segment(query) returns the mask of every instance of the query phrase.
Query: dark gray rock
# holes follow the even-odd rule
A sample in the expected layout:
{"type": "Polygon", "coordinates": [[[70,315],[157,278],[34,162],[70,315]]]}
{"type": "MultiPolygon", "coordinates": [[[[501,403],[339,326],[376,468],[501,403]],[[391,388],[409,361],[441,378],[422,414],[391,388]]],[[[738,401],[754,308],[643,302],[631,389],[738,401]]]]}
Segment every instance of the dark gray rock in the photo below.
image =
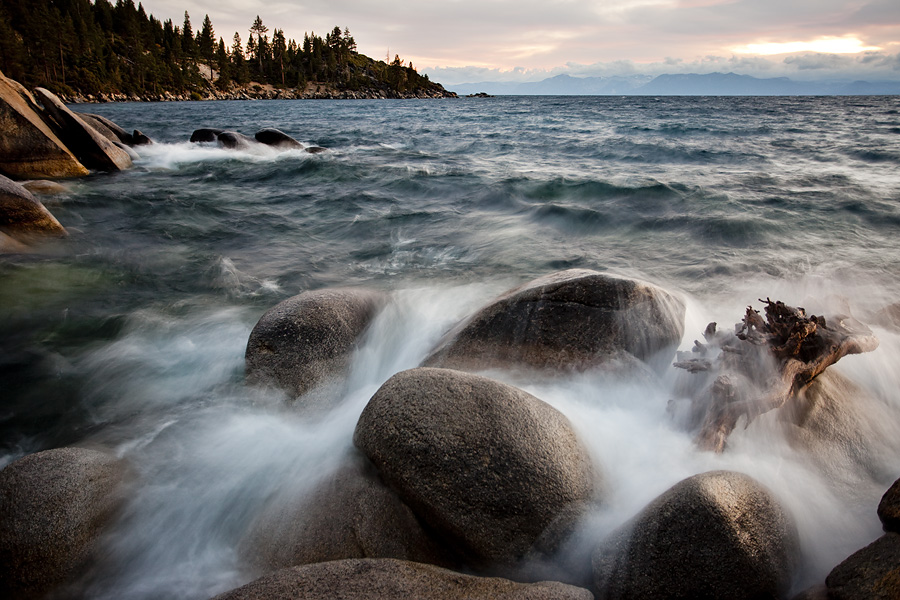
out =
{"type": "Polygon", "coordinates": [[[265,572],[292,566],[352,558],[393,558],[450,567],[458,562],[429,538],[410,509],[380,479],[371,463],[364,457],[354,453],[344,467],[319,485],[313,493],[299,500],[281,495],[275,498],[251,527],[250,532],[242,546],[242,552],[251,563],[265,572]]]}
{"type": "Polygon", "coordinates": [[[26,242],[35,237],[46,236],[66,236],[67,232],[54,216],[27,189],[0,174],[0,230],[21,242],[26,242]]]}
{"type": "Polygon", "coordinates": [[[683,334],[684,305],[680,300],[656,286],[583,269],[573,269],[547,275],[508,292],[451,330],[425,360],[424,365],[472,371],[520,366],[561,371],[588,369],[625,355],[667,366],[683,334]]]}
{"type": "Polygon", "coordinates": [[[79,448],[61,448],[29,455],[7,466],[0,474],[0,597],[21,599],[40,598],[77,575],[90,555],[99,536],[123,500],[120,487],[125,472],[119,460],[102,452],[79,448]]]}
{"type": "Polygon", "coordinates": [[[615,532],[593,554],[594,583],[598,598],[610,600],[627,599],[705,599],[754,600],[783,598],[789,589],[799,550],[798,536],[794,524],[768,490],[747,475],[725,471],[715,471],[694,476],[680,482],[656,499],[627,524],[615,532]]]}
{"type": "Polygon", "coordinates": [[[353,559],[313,564],[274,572],[244,586],[217,596],[214,600],[339,600],[430,599],[455,600],[591,600],[592,596],[588,590],[555,582],[524,584],[498,578],[482,578],[455,572],[434,566],[390,559],[353,559]]]}
{"type": "Polygon", "coordinates": [[[132,145],[136,146],[145,145],[149,145],[153,144],[153,140],[139,130],[135,129],[132,135],[132,145]]]}
{"type": "Polygon", "coordinates": [[[220,129],[202,128],[194,131],[190,138],[190,142],[194,143],[209,142],[213,142],[217,141],[218,137],[224,131],[220,129]]]}
{"type": "Polygon", "coordinates": [[[374,463],[382,477],[430,530],[437,532],[473,568],[507,573],[529,555],[554,552],[584,509],[595,500],[599,478],[584,447],[577,438],[569,421],[552,407],[520,389],[475,375],[443,369],[419,368],[395,374],[373,396],[359,418],[353,441],[374,463]]]}
{"type": "Polygon", "coordinates": [[[225,131],[217,135],[217,141],[219,145],[227,149],[234,150],[246,150],[259,143],[255,141],[255,140],[237,132],[229,131],[225,131]]]}
{"type": "Polygon", "coordinates": [[[306,292],[283,301],[265,313],[256,324],[249,338],[245,357],[247,378],[252,383],[277,386],[296,396],[301,395],[327,380],[342,374],[349,364],[349,360],[361,336],[377,313],[387,303],[387,296],[379,292],[363,289],[325,289],[306,292]]]}
{"type": "Polygon", "coordinates": [[[41,116],[38,108],[29,92],[16,82],[5,77],[0,72],[0,129],[3,133],[0,137],[0,172],[18,179],[41,178],[61,178],[86,176],[90,173],[75,157],[41,116]]]}
{"type": "Polygon", "coordinates": [[[277,129],[271,128],[267,128],[259,131],[255,134],[255,139],[259,142],[271,146],[289,149],[298,149],[304,147],[298,141],[277,129]]]}
{"type": "Polygon", "coordinates": [[[900,596],[900,534],[887,533],[870,545],[856,552],[833,569],[826,579],[829,600],[897,600],[900,596]]]}
{"type": "Polygon", "coordinates": [[[885,531],[896,533],[900,533],[900,479],[898,479],[884,494],[878,506],[877,513],[885,531]]]}
{"type": "Polygon", "coordinates": [[[826,586],[822,584],[818,584],[807,589],[793,596],[791,600],[829,600],[828,592],[826,586]]]}
{"type": "Polygon", "coordinates": [[[326,148],[318,146],[310,146],[305,148],[306,153],[316,154],[326,152],[327,150],[326,148]]]}
{"type": "Polygon", "coordinates": [[[35,88],[35,94],[59,128],[61,137],[68,147],[78,158],[81,163],[90,168],[106,171],[117,171],[132,167],[132,160],[126,152],[116,146],[64,105],[55,95],[43,88],[35,88]]]}

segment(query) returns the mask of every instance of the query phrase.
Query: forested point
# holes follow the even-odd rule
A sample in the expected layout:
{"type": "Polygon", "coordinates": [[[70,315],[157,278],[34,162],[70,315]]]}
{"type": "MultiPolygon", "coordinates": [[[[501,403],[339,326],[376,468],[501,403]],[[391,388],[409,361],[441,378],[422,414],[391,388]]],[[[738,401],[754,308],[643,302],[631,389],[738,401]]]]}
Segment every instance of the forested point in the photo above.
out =
{"type": "Polygon", "coordinates": [[[117,0],[115,5],[105,0],[0,0],[0,71],[29,88],[44,87],[68,101],[282,98],[360,98],[451,97],[455,96],[396,56],[389,64],[358,53],[356,43],[349,30],[336,27],[323,38],[313,33],[305,34],[301,42],[286,38],[282,29],[269,30],[258,15],[249,27],[246,43],[236,31],[228,44],[216,34],[208,14],[196,32],[187,11],[180,27],[170,20],[160,21],[132,0],[117,0]]]}

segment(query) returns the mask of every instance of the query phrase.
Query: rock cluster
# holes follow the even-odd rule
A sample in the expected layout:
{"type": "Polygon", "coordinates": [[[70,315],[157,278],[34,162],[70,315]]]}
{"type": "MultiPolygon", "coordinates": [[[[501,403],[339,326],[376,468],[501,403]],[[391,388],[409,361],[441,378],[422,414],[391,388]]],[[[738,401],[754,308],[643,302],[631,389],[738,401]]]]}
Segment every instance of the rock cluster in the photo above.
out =
{"type": "Polygon", "coordinates": [[[309,153],[320,153],[327,149],[317,146],[305,146],[280,130],[273,128],[266,128],[259,131],[251,138],[241,133],[213,128],[202,128],[194,131],[191,136],[189,141],[193,143],[216,143],[221,147],[232,150],[247,150],[252,149],[254,145],[263,145],[283,150],[290,150],[295,149],[304,150],[309,153]]]}

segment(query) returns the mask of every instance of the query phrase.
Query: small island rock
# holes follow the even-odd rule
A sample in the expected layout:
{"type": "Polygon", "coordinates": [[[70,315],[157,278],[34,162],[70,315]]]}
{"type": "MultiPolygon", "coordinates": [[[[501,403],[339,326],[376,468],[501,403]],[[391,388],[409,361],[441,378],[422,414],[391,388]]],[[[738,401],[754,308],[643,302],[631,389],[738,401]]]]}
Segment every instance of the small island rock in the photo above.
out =
{"type": "Polygon", "coordinates": [[[210,128],[202,128],[194,131],[191,136],[189,141],[193,143],[216,142],[218,137],[225,130],[210,128]]]}
{"type": "Polygon", "coordinates": [[[271,146],[283,148],[294,148],[299,149],[304,147],[298,141],[277,129],[271,128],[267,128],[259,131],[255,134],[255,139],[259,142],[271,146]]]}

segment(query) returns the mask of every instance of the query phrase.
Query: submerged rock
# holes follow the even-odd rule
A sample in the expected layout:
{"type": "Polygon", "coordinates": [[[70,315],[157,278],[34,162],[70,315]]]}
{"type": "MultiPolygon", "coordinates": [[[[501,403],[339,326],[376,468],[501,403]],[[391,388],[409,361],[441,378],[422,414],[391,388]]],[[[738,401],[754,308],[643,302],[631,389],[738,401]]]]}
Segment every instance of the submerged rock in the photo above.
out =
{"type": "Polygon", "coordinates": [[[1,232],[0,233],[0,253],[9,254],[28,252],[29,250],[28,246],[1,232]]]}
{"type": "Polygon", "coordinates": [[[643,600],[727,598],[731,600],[780,599],[788,592],[799,551],[798,534],[792,521],[768,490],[747,475],[725,471],[714,471],[690,477],[677,484],[652,502],[630,522],[615,532],[597,548],[593,557],[594,583],[598,598],[609,600],[639,599],[643,600]]]}
{"type": "Polygon", "coordinates": [[[189,141],[193,143],[210,142],[216,142],[219,135],[225,130],[208,128],[202,128],[194,131],[191,136],[189,141]]]}
{"type": "Polygon", "coordinates": [[[284,148],[303,148],[303,145],[293,138],[277,129],[271,128],[267,128],[259,131],[255,134],[255,140],[266,145],[284,148]]]}
{"type": "Polygon", "coordinates": [[[667,364],[683,334],[684,304],[671,294],[653,285],[583,269],[572,269],[547,275],[508,292],[452,329],[425,360],[423,365],[473,371],[521,366],[560,371],[591,368],[626,355],[654,363],[667,364]]]}
{"type": "Polygon", "coordinates": [[[900,534],[888,532],[868,546],[856,552],[832,570],[826,579],[829,600],[897,600],[900,596],[900,534]]]}
{"type": "Polygon", "coordinates": [[[318,146],[310,146],[305,148],[305,151],[308,153],[314,154],[326,152],[327,148],[322,147],[318,146]]]}
{"type": "Polygon", "coordinates": [[[218,596],[213,600],[318,600],[327,599],[364,600],[405,599],[482,600],[590,600],[592,596],[588,590],[556,582],[545,582],[530,584],[516,583],[505,579],[475,577],[433,566],[391,559],[370,559],[366,560],[346,560],[327,562],[281,570],[265,576],[244,586],[218,596]]]}
{"type": "Polygon", "coordinates": [[[379,478],[372,464],[360,455],[354,454],[347,463],[331,477],[320,483],[314,492],[300,499],[277,497],[252,526],[242,551],[251,563],[267,571],[298,565],[353,558],[393,558],[450,567],[458,562],[429,538],[410,509],[379,478]]]}
{"type": "Polygon", "coordinates": [[[884,494],[878,506],[877,513],[883,525],[884,530],[889,532],[900,533],[900,479],[898,479],[884,494]]]}
{"type": "Polygon", "coordinates": [[[245,150],[259,143],[243,134],[231,131],[225,131],[217,135],[217,141],[219,145],[225,148],[233,150],[245,150]]]}
{"type": "Polygon", "coordinates": [[[52,214],[27,190],[22,186],[0,175],[0,229],[19,241],[25,242],[32,238],[42,236],[67,236],[66,230],[52,214]]]}
{"type": "Polygon", "coordinates": [[[116,171],[132,167],[132,160],[126,152],[116,146],[64,105],[55,95],[43,88],[35,88],[35,94],[56,123],[60,129],[62,137],[66,144],[86,167],[107,171],[116,171]]]}
{"type": "Polygon", "coordinates": [[[283,388],[296,397],[303,394],[322,383],[341,374],[349,365],[350,358],[364,332],[379,311],[387,303],[387,296],[377,291],[362,289],[327,289],[305,292],[281,302],[263,315],[250,334],[245,356],[247,377],[250,382],[283,388]]]}
{"type": "Polygon", "coordinates": [[[125,471],[118,459],[98,451],[79,448],[60,448],[29,455],[9,465],[0,472],[0,597],[21,599],[40,598],[78,575],[92,551],[97,540],[123,499],[119,489],[125,471]]]}
{"type": "Polygon", "coordinates": [[[418,368],[393,375],[373,396],[360,417],[354,435],[354,444],[366,454],[386,481],[429,528],[438,534],[472,567],[492,570],[513,567],[532,553],[553,553],[582,512],[595,498],[599,478],[584,447],[577,438],[569,421],[552,407],[524,391],[484,377],[444,369],[418,368]]]}
{"type": "Polygon", "coordinates": [[[32,180],[21,182],[21,186],[33,194],[52,195],[66,193],[70,190],[58,182],[46,180],[32,180]]]}
{"type": "Polygon", "coordinates": [[[12,177],[20,179],[81,177],[90,173],[43,120],[31,95],[18,83],[5,77],[0,72],[0,130],[4,131],[0,138],[0,171],[12,177]]]}

